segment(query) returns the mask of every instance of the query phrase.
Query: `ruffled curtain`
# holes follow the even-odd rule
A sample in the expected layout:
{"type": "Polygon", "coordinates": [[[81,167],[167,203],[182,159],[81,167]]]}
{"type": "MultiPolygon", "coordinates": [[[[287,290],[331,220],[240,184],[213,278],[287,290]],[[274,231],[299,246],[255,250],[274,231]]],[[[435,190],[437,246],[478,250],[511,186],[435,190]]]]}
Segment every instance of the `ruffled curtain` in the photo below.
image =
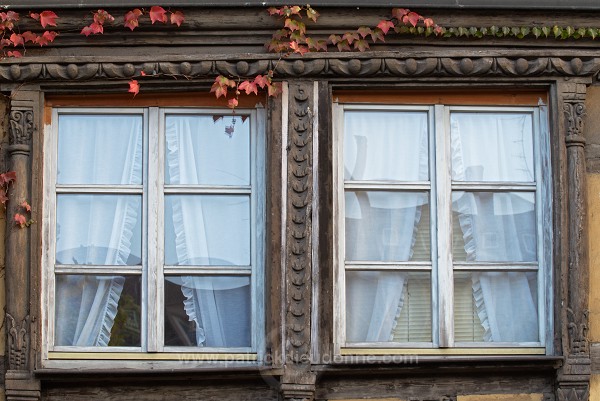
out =
{"type": "MultiPolygon", "coordinates": [[[[408,181],[428,181],[428,139],[427,118],[425,113],[353,112],[346,112],[344,147],[345,180],[408,181]]],[[[346,261],[407,261],[411,259],[416,236],[416,229],[420,220],[422,206],[428,203],[428,193],[376,191],[345,191],[345,211],[346,261]]],[[[385,272],[381,271],[355,272],[347,271],[346,276],[346,341],[351,342],[387,342],[393,340],[393,331],[403,307],[407,274],[400,272],[385,272]]]]}
{"type": "MultiPolygon", "coordinates": [[[[134,230],[139,237],[140,204],[141,196],[95,195],[57,195],[57,264],[88,265],[123,265],[140,263],[139,238],[134,238],[134,230]],[[132,248],[138,248],[133,255],[132,248]],[[134,247],[132,241],[138,244],[134,247]]],[[[142,184],[142,118],[128,116],[61,116],[59,121],[58,184],[142,184]]],[[[98,346],[108,346],[125,278],[120,276],[56,275],[56,308],[55,345],[98,346]]]]}
{"type": "MultiPolygon", "coordinates": [[[[452,149],[452,175],[454,181],[493,181],[534,182],[531,117],[524,114],[465,114],[453,115],[451,123],[452,149]]],[[[528,262],[537,260],[536,251],[536,220],[534,194],[514,192],[453,192],[453,208],[458,214],[464,240],[467,261],[494,262],[528,262]]],[[[478,315],[484,330],[484,340],[495,342],[538,342],[537,285],[534,273],[518,272],[483,272],[472,274],[473,294],[478,315]]]]}
{"type": "MultiPolygon", "coordinates": [[[[177,196],[166,196],[166,219],[172,219],[174,232],[166,235],[174,235],[174,247],[166,249],[166,263],[176,265],[249,265],[250,246],[249,231],[249,200],[247,196],[177,196]],[[240,230],[235,229],[241,223],[240,230]]],[[[217,130],[212,116],[180,116],[166,117],[167,173],[170,184],[226,184],[249,185],[248,172],[249,164],[248,155],[227,154],[235,140],[244,140],[242,133],[234,131],[232,139],[217,130]],[[206,164],[206,158],[217,158],[210,164],[206,164]],[[221,141],[230,141],[224,145],[221,141]],[[222,170],[217,166],[225,166],[222,170]]],[[[183,276],[179,284],[184,297],[184,307],[189,320],[195,322],[197,347],[233,347],[250,346],[250,278],[233,276],[183,276]]]]}

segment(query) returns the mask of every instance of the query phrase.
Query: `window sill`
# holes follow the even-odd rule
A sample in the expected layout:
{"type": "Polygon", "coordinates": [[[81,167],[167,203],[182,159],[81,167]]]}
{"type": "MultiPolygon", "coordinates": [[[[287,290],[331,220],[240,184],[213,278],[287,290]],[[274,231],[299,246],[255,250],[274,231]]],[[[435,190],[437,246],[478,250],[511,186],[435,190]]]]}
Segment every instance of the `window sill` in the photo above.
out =
{"type": "Polygon", "coordinates": [[[341,356],[399,356],[405,355],[410,356],[483,356],[506,355],[546,355],[546,349],[542,347],[502,348],[466,348],[462,347],[460,348],[369,348],[343,348],[339,351],[341,356]]]}

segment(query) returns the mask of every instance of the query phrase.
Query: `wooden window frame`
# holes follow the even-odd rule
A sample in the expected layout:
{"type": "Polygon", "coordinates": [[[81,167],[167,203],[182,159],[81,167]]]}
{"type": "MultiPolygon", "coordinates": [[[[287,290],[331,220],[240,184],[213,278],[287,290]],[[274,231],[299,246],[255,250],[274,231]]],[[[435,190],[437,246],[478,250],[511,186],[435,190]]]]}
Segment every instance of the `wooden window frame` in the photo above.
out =
{"type": "Polygon", "coordinates": [[[100,107],[92,107],[89,101],[84,101],[82,107],[73,106],[73,98],[59,104],[47,103],[44,142],[44,194],[42,232],[42,366],[49,368],[67,366],[93,368],[116,367],[130,368],[156,366],[170,368],[178,368],[217,363],[223,365],[256,364],[262,360],[265,347],[264,255],[265,243],[265,155],[266,151],[265,128],[265,109],[260,105],[237,109],[234,118],[250,116],[250,186],[193,185],[164,185],[165,152],[164,127],[165,116],[170,113],[196,115],[231,115],[231,109],[208,107],[204,104],[195,104],[178,107],[169,102],[164,106],[150,103],[132,107],[111,107],[103,100],[100,107]],[[142,281],[141,347],[87,347],[54,345],[54,309],[55,277],[59,274],[82,274],[139,275],[142,281]],[[167,194],[235,194],[242,193],[250,197],[251,264],[244,269],[218,266],[165,266],[164,261],[164,199],[167,194]],[[251,346],[233,348],[164,346],[164,275],[250,275],[251,346]],[[142,196],[142,266],[64,266],[55,264],[56,196],[61,193],[72,194],[136,194],[142,196]],[[78,115],[104,115],[121,114],[143,116],[143,185],[62,185],[56,183],[58,132],[58,118],[60,114],[78,115]]]}
{"type": "Polygon", "coordinates": [[[333,116],[333,152],[334,290],[334,351],[336,355],[350,356],[355,355],[553,355],[553,320],[552,199],[549,118],[546,94],[534,91],[520,94],[479,91],[475,93],[432,92],[410,93],[384,91],[375,97],[360,91],[341,91],[334,93],[333,116]],[[345,233],[344,190],[351,188],[388,189],[399,190],[416,189],[429,191],[430,196],[431,218],[431,262],[378,263],[377,269],[396,270],[401,268],[432,273],[432,343],[345,343],[345,271],[360,270],[370,263],[349,263],[345,261],[345,233]],[[483,190],[498,192],[513,190],[535,192],[538,259],[535,263],[478,263],[481,269],[516,268],[520,270],[537,270],[539,343],[473,343],[455,342],[453,336],[453,272],[473,268],[467,263],[451,261],[451,195],[453,190],[483,190]],[[426,110],[429,114],[429,143],[430,181],[398,184],[366,183],[359,185],[343,180],[343,156],[344,110],[426,110]],[[516,111],[532,113],[533,118],[535,181],[534,186],[500,182],[495,186],[488,183],[452,183],[450,176],[449,164],[450,158],[450,111],[471,111],[502,112],[516,111]],[[436,229],[440,235],[435,237],[436,229]]]}

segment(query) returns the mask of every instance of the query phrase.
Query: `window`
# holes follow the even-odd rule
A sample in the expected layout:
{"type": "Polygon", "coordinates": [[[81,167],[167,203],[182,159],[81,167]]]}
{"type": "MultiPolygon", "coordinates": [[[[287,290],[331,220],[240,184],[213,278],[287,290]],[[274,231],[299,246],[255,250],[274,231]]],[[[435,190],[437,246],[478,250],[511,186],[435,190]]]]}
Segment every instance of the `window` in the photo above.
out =
{"type": "Polygon", "coordinates": [[[53,108],[51,129],[46,136],[45,193],[44,265],[46,269],[47,311],[46,343],[50,359],[69,353],[80,352],[97,359],[114,352],[131,353],[129,360],[146,352],[239,353],[251,361],[262,348],[264,211],[262,110],[236,110],[234,117],[228,110],[148,107],[144,108],[53,108]]]}
{"type": "Polygon", "coordinates": [[[493,353],[546,353],[551,323],[546,305],[550,299],[551,239],[549,152],[546,108],[536,104],[509,106],[475,106],[444,104],[403,105],[358,103],[340,100],[334,107],[337,154],[335,173],[337,214],[336,293],[338,351],[343,354],[364,353],[393,353],[395,349],[412,350],[416,353],[489,353],[491,347],[493,353]]]}

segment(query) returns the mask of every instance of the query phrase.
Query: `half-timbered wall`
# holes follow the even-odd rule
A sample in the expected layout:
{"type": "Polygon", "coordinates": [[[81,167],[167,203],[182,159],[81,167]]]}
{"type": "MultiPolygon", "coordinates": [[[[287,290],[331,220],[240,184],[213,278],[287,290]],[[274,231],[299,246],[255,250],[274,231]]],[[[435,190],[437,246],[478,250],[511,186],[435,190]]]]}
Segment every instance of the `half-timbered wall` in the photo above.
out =
{"type": "MultiPolygon", "coordinates": [[[[597,192],[598,139],[596,130],[600,97],[595,83],[600,66],[597,43],[590,41],[560,42],[552,40],[459,40],[400,37],[365,53],[323,53],[280,59],[275,55],[265,54],[262,45],[277,25],[262,9],[186,9],[186,28],[147,28],[126,36],[117,31],[86,39],[75,33],[64,33],[53,47],[33,50],[24,59],[0,62],[0,84],[8,98],[6,168],[17,172],[6,214],[13,216],[17,200],[30,199],[35,225],[19,230],[9,218],[6,224],[6,359],[4,381],[7,400],[154,400],[351,400],[360,399],[461,401],[469,395],[529,394],[526,399],[577,401],[589,398],[590,375],[600,370],[597,308],[590,311],[589,288],[596,289],[594,265],[598,262],[594,240],[587,233],[600,209],[597,192]],[[273,364],[242,364],[230,369],[223,365],[198,363],[184,369],[145,369],[131,365],[120,369],[48,366],[42,358],[41,249],[43,142],[46,98],[68,95],[71,102],[97,94],[122,96],[127,80],[143,72],[161,77],[142,80],[141,100],[168,94],[206,93],[216,74],[239,76],[262,74],[273,67],[283,84],[283,94],[267,101],[266,292],[266,350],[273,364]],[[465,91],[475,89],[547,91],[549,100],[553,212],[554,355],[424,356],[388,363],[382,358],[345,358],[335,354],[333,343],[333,217],[332,93],[336,90],[410,90],[415,94],[424,89],[465,91]]],[[[484,10],[464,13],[431,11],[438,24],[485,25],[559,23],[576,26],[597,25],[598,16],[587,13],[497,13],[484,10]]],[[[323,9],[320,30],[336,31],[378,20],[386,9],[323,9]]],[[[77,11],[65,12],[65,32],[79,23],[77,11]]],[[[592,291],[592,306],[597,305],[597,295],[592,291]]],[[[126,99],[133,106],[137,99],[126,99]]]]}

